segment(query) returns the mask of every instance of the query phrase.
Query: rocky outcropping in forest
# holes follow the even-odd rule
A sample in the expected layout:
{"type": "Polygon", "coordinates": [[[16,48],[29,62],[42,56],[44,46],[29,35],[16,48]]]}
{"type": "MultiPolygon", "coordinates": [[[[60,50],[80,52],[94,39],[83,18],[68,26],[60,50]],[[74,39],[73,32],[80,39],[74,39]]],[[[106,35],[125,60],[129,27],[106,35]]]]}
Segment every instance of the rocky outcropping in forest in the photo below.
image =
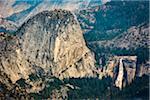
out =
{"type": "Polygon", "coordinates": [[[75,77],[77,78],[82,77],[87,77],[94,76],[94,63],[95,61],[90,51],[87,47],[82,35],[83,35],[79,24],[76,19],[76,18],[71,12],[63,10],[57,10],[53,11],[46,11],[42,12],[31,18],[25,23],[20,27],[16,33],[17,35],[13,37],[9,36],[4,36],[4,38],[2,38],[0,42],[2,43],[0,54],[0,69],[1,73],[0,77],[1,77],[0,81],[1,83],[8,84],[8,82],[13,83],[20,79],[28,79],[30,74],[35,74],[39,76],[45,75],[48,76],[54,76],[61,79],[75,77]],[[7,77],[9,78],[3,78],[5,77],[3,76],[7,77]]]}
{"type": "MultiPolygon", "coordinates": [[[[121,89],[127,86],[132,83],[136,76],[141,76],[149,73],[149,63],[147,60],[148,52],[147,54],[149,40],[148,39],[148,35],[149,25],[145,23],[136,26],[128,27],[126,31],[119,35],[115,38],[110,40],[99,41],[96,34],[92,35],[98,39],[98,41],[90,41],[89,46],[95,53],[96,58],[99,59],[100,56],[107,61],[106,63],[101,65],[97,68],[96,67],[94,58],[91,52],[87,47],[83,37],[82,30],[87,32],[94,29],[101,28],[107,28],[105,27],[96,27],[102,25],[101,22],[97,22],[99,17],[95,19],[93,14],[91,14],[88,20],[93,23],[99,23],[94,25],[96,28],[92,26],[87,27],[88,30],[81,29],[79,24],[75,16],[71,12],[63,10],[55,10],[53,11],[45,11],[38,14],[32,17],[27,21],[18,29],[12,23],[5,20],[0,20],[1,25],[2,29],[15,30],[17,29],[15,36],[5,34],[7,31],[0,33],[0,97],[3,97],[5,99],[11,99],[10,97],[22,99],[23,98],[32,99],[32,97],[44,99],[61,99],[66,99],[71,96],[81,99],[81,97],[85,98],[98,97],[110,97],[113,93],[113,89],[117,87],[121,89]],[[98,76],[103,79],[101,80],[97,77],[98,76]],[[121,56],[113,56],[115,55],[123,55],[121,56]],[[105,56],[107,55],[109,59],[105,56]]],[[[107,7],[103,6],[102,12],[108,9],[107,7]]],[[[114,29],[113,31],[107,31],[108,33],[112,33],[117,30],[114,29]]],[[[137,91],[142,91],[143,87],[136,90],[137,91]]],[[[100,8],[98,6],[97,10],[98,12],[100,8]]],[[[117,24],[115,20],[113,25],[117,24]]],[[[139,8],[139,9],[143,9],[144,6],[139,8]]],[[[108,15],[104,14],[104,18],[108,15]]],[[[100,64],[104,62],[100,60],[100,64]]],[[[123,3],[124,6],[128,4],[123,3]]],[[[118,23],[117,26],[121,26],[118,23]]],[[[92,9],[91,13],[94,11],[92,9]]],[[[85,24],[81,21],[81,23],[85,24]]]]}
{"type": "Polygon", "coordinates": [[[121,89],[127,85],[132,83],[132,82],[136,76],[137,67],[136,65],[137,61],[137,57],[135,56],[115,56],[111,58],[110,58],[106,66],[107,67],[102,68],[102,72],[101,70],[100,75],[102,77],[110,76],[113,79],[113,83],[115,86],[120,88],[121,89]]]}

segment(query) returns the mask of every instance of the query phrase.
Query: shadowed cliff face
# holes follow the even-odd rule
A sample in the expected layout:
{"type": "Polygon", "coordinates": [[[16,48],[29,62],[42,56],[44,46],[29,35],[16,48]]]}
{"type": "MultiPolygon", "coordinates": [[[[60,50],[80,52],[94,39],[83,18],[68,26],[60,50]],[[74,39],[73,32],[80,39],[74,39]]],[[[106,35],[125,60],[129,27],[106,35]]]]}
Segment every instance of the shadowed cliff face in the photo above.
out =
{"type": "Polygon", "coordinates": [[[3,34],[5,35],[1,35],[0,42],[0,48],[1,46],[0,51],[0,73],[1,71],[0,75],[1,79],[0,77],[0,82],[1,82],[7,85],[11,85],[8,83],[15,83],[20,77],[27,78],[27,76],[30,72],[30,70],[29,66],[24,66],[24,67],[20,64],[22,63],[26,64],[28,62],[24,61],[20,62],[20,56],[18,56],[17,51],[16,53],[18,46],[18,38],[14,36],[14,37],[7,34],[3,34]]]}
{"type": "Polygon", "coordinates": [[[1,68],[6,75],[8,75],[10,79],[14,84],[18,79],[23,78],[27,79],[29,74],[34,73],[40,74],[38,73],[40,73],[54,76],[60,78],[60,79],[72,77],[79,77],[94,76],[93,70],[94,68],[94,59],[91,53],[87,47],[83,38],[81,28],[73,14],[71,12],[62,10],[57,10],[53,11],[49,11],[51,12],[46,11],[38,14],[30,19],[20,27],[20,28],[17,32],[19,39],[16,39],[14,46],[17,46],[13,48],[12,49],[14,56],[8,52],[11,55],[7,57],[9,61],[2,59],[1,58],[1,62],[3,66],[1,68]],[[7,66],[10,66],[10,69],[8,70],[7,66]]]}
{"type": "MultiPolygon", "coordinates": [[[[142,22],[147,20],[147,15],[139,12],[147,12],[147,7],[142,4],[131,3],[130,5],[126,2],[112,2],[101,7],[98,7],[83,11],[80,17],[83,19],[80,24],[83,23],[83,32],[88,28],[87,34],[92,32],[93,34],[86,37],[89,43],[89,47],[95,51],[95,55],[99,62],[95,63],[96,70],[94,66],[94,59],[88,48],[87,48],[83,38],[81,29],[74,15],[68,11],[60,10],[50,11],[45,11],[38,14],[39,10],[33,10],[34,14],[28,17],[29,20],[22,25],[19,29],[11,21],[1,18],[0,22],[0,26],[2,30],[0,34],[0,98],[8,100],[13,98],[21,100],[28,99],[50,99],[88,99],[109,99],[113,98],[128,99],[133,96],[137,98],[138,95],[143,95],[138,99],[148,98],[148,76],[144,76],[143,74],[149,74],[149,62],[146,61],[147,57],[148,35],[149,25],[142,22]],[[15,31],[17,28],[16,36],[12,36],[4,33],[11,31],[15,31]],[[132,10],[127,9],[133,6],[136,12],[132,10]],[[124,14],[128,16],[129,21],[126,20],[126,16],[122,18],[124,14]],[[116,19],[117,15],[121,17],[121,19],[116,19]],[[114,38],[110,39],[111,36],[117,36],[114,38]],[[114,34],[114,32],[118,33],[121,35],[114,34]],[[142,76],[142,78],[138,78],[137,76],[142,76]],[[133,15],[129,11],[133,11],[133,15]],[[135,18],[140,21],[133,20],[135,18]],[[126,23],[130,23],[128,27],[126,23]],[[120,10],[123,7],[124,11],[120,10]],[[125,27],[126,32],[123,32],[125,27]],[[143,14],[143,17],[139,16],[143,14]],[[142,18],[141,21],[138,19],[142,18]],[[139,11],[139,9],[144,9],[139,11]],[[87,24],[83,22],[88,22],[87,24]],[[142,19],[146,18],[146,20],[142,19]]],[[[15,13],[15,17],[18,22],[24,22],[17,19],[15,13]]],[[[22,14],[22,16],[27,17],[22,14]]]]}
{"type": "Polygon", "coordinates": [[[111,58],[110,59],[106,66],[102,68],[102,72],[101,70],[100,75],[102,77],[110,76],[112,78],[113,82],[113,84],[117,87],[121,89],[128,85],[132,83],[136,76],[137,67],[136,62],[137,64],[137,57],[135,56],[115,56],[111,58]]]}

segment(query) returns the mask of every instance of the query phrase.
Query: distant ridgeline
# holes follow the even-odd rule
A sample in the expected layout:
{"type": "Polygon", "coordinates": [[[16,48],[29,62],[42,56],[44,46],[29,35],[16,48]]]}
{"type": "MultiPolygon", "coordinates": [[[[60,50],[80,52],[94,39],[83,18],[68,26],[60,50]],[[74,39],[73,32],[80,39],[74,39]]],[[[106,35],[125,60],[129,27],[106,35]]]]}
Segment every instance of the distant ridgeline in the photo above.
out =
{"type": "Polygon", "coordinates": [[[144,23],[148,23],[149,21],[149,14],[148,16],[149,10],[149,2],[147,1],[112,1],[105,4],[106,5],[99,6],[86,10],[81,10],[78,16],[78,20],[79,20],[83,30],[87,30],[84,35],[86,40],[89,41],[90,41],[109,40],[121,34],[128,29],[133,26],[137,26],[144,23]]]}
{"type": "Polygon", "coordinates": [[[99,60],[99,57],[104,57],[107,55],[137,55],[138,57],[138,62],[140,63],[145,62],[148,60],[148,56],[149,52],[148,53],[148,48],[149,20],[149,2],[147,1],[120,1],[114,2],[116,1],[112,1],[100,6],[98,6],[93,9],[93,8],[86,10],[82,10],[78,16],[78,19],[82,28],[84,31],[84,37],[90,49],[95,52],[96,56],[96,59],[99,60]]]}
{"type": "MultiPolygon", "coordinates": [[[[0,99],[4,100],[17,99],[22,100],[26,99],[29,100],[36,99],[34,100],[43,99],[64,99],[62,100],[71,99],[109,99],[107,100],[116,99],[138,99],[149,100],[149,84],[148,79],[150,62],[149,64],[149,47],[148,49],[149,38],[148,7],[148,1],[137,1],[133,2],[125,1],[109,2],[101,6],[92,6],[88,9],[73,13],[66,10],[60,10],[44,11],[39,13],[39,9],[33,9],[42,5],[47,5],[41,1],[43,0],[39,0],[35,3],[27,2],[28,4],[33,3],[32,7],[20,13],[13,14],[12,16],[6,17],[9,19],[0,19],[0,99]],[[23,22],[23,23],[19,28],[8,18],[23,22]],[[10,30],[17,34],[12,35],[8,34],[10,30]],[[30,18],[24,22],[24,18],[27,18],[28,13],[30,18]],[[36,16],[31,17],[29,13],[33,14],[36,16]],[[93,57],[95,52],[95,58],[93,57]],[[93,54],[90,49],[94,52],[93,54]]],[[[53,2],[62,3],[61,0],[52,0],[53,2]]],[[[17,1],[13,6],[18,5],[21,1],[17,1]]],[[[91,0],[87,0],[88,4],[91,0]]],[[[67,1],[69,0],[62,0],[67,1]]]]}

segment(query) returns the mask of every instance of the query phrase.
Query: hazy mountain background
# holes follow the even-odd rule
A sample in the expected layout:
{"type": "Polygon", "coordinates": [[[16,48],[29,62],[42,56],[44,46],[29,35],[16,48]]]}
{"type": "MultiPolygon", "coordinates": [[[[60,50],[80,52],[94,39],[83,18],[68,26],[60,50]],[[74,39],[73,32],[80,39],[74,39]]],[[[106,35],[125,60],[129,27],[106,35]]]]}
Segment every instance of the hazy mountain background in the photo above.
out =
{"type": "Polygon", "coordinates": [[[148,37],[149,31],[149,1],[110,1],[112,2],[107,2],[105,5],[97,6],[94,8],[89,9],[80,11],[79,15],[78,16],[78,20],[80,21],[82,29],[85,31],[84,36],[89,46],[98,56],[98,52],[100,56],[108,54],[123,55],[140,55],[139,59],[143,59],[141,61],[146,58],[148,61],[148,55],[149,41],[148,37]]]}
{"type": "Polygon", "coordinates": [[[57,99],[61,98],[66,99],[66,98],[73,99],[115,99],[134,99],[149,100],[149,74],[150,70],[149,51],[149,43],[150,45],[149,36],[149,0],[113,0],[39,0],[1,0],[0,3],[0,77],[0,96],[8,99],[9,96],[15,98],[21,98],[22,96],[26,98],[42,99],[53,98],[57,99]],[[74,76],[77,78],[69,78],[59,79],[60,75],[65,76],[74,76]],[[29,66],[35,70],[36,73],[30,72],[29,66]],[[86,73],[91,73],[92,77],[88,78],[86,73]],[[74,62],[74,58],[76,62],[68,66],[69,62],[74,62]],[[54,61],[53,56],[55,57],[55,61],[58,61],[57,66],[54,61]],[[29,77],[26,80],[23,76],[29,77]],[[55,9],[64,9],[62,10],[53,10],[55,9]],[[50,76],[53,72],[54,76],[50,76]],[[57,48],[53,49],[56,45],[57,48]],[[80,76],[86,76],[81,78],[80,76]],[[49,12],[44,10],[49,10],[49,12]]]}
{"type": "Polygon", "coordinates": [[[1,0],[0,3],[0,9],[1,7],[0,13],[0,17],[7,18],[7,19],[12,21],[20,25],[21,24],[30,17],[36,14],[45,10],[60,9],[64,9],[76,12],[81,10],[83,9],[87,9],[89,7],[100,5],[106,3],[107,0],[1,0]]]}

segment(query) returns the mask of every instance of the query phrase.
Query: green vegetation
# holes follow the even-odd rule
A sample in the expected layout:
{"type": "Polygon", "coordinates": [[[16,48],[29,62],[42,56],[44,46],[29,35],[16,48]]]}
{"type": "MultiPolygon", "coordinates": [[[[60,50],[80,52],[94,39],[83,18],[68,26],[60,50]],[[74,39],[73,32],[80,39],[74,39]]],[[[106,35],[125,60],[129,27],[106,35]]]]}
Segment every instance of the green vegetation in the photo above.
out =
{"type": "Polygon", "coordinates": [[[140,98],[146,100],[148,100],[148,91],[149,87],[148,76],[144,76],[140,78],[136,78],[133,82],[133,83],[129,85],[125,88],[122,90],[117,89],[119,88],[114,87],[112,83],[112,79],[110,77],[104,78],[101,80],[97,78],[71,78],[62,80],[62,81],[54,77],[53,76],[52,81],[47,82],[48,87],[46,87],[41,91],[38,93],[32,93],[29,95],[35,98],[33,99],[39,100],[46,99],[51,97],[52,90],[56,89],[59,90],[60,90],[60,87],[66,85],[64,84],[69,84],[73,86],[75,88],[68,88],[70,89],[68,93],[67,92],[68,98],[69,100],[86,99],[113,99],[111,100],[118,99],[129,99],[140,98]]]}
{"type": "Polygon", "coordinates": [[[65,83],[67,84],[68,83],[78,88],[74,89],[71,89],[68,94],[69,95],[69,99],[89,99],[87,98],[93,99],[100,98],[98,99],[107,98],[111,95],[109,93],[109,89],[111,86],[111,80],[112,82],[111,78],[107,77],[109,78],[106,78],[101,80],[97,78],[77,78],[65,79],[64,82],[65,83]]]}
{"type": "Polygon", "coordinates": [[[120,49],[122,48],[110,47],[100,47],[96,46],[96,47],[97,48],[93,47],[93,45],[90,45],[91,50],[92,50],[95,52],[96,56],[97,63],[98,61],[101,56],[106,59],[104,60],[107,61],[107,58],[111,55],[127,56],[131,56],[134,55],[132,56],[136,55],[137,56],[138,64],[144,63],[149,60],[149,48],[147,47],[141,47],[135,48],[131,48],[127,50],[126,48],[120,49]],[[97,55],[98,54],[100,55],[97,55]]]}
{"type": "Polygon", "coordinates": [[[34,97],[34,99],[38,100],[50,98],[50,97],[52,90],[57,89],[59,90],[61,85],[63,85],[63,82],[60,80],[54,77],[50,79],[52,81],[47,82],[46,85],[47,85],[43,90],[38,93],[31,93],[30,96],[33,97],[34,97]]]}
{"type": "MultiPolygon", "coordinates": [[[[114,87],[112,83],[112,79],[110,77],[104,78],[101,80],[97,78],[72,78],[61,80],[58,79],[54,77],[50,78],[45,84],[47,85],[43,90],[38,93],[32,93],[28,94],[24,91],[7,91],[5,85],[1,84],[1,88],[8,92],[13,97],[19,96],[19,97],[23,96],[27,96],[29,98],[33,97],[36,100],[41,100],[45,99],[52,98],[52,92],[54,89],[59,91],[65,84],[69,84],[73,86],[75,88],[72,88],[68,86],[69,90],[67,93],[68,99],[69,100],[89,99],[111,100],[129,100],[138,99],[145,100],[149,100],[149,76],[146,76],[146,75],[142,77],[137,77],[133,82],[124,88],[122,89],[124,90],[119,90],[118,88],[114,87]]],[[[21,79],[16,82],[20,85],[19,87],[23,88],[28,86],[28,84],[26,84],[24,79],[21,79]]],[[[58,95],[67,95],[62,93],[58,95]]],[[[60,91],[59,93],[61,93],[60,91]]],[[[57,93],[56,94],[57,96],[57,93]]]]}
{"type": "Polygon", "coordinates": [[[149,21],[149,5],[148,1],[133,1],[135,2],[129,1],[113,1],[106,3],[106,5],[101,7],[100,6],[100,10],[93,12],[92,10],[92,12],[84,10],[80,12],[82,16],[82,13],[84,16],[89,15],[94,15],[94,17],[96,21],[95,23],[91,24],[91,22],[87,20],[83,17],[79,15],[78,19],[82,21],[81,25],[82,29],[86,29],[87,26],[85,25],[91,26],[95,27],[94,28],[88,32],[84,34],[85,39],[88,41],[95,41],[104,40],[108,40],[112,39],[120,34],[121,34],[128,29],[133,26],[137,26],[143,23],[148,23],[149,21]],[[82,25],[82,23],[85,23],[85,24],[82,25]]]}
{"type": "Polygon", "coordinates": [[[16,82],[21,88],[25,88],[27,84],[25,81],[25,79],[22,79],[22,78],[16,82]]]}
{"type": "Polygon", "coordinates": [[[36,74],[33,74],[29,75],[29,78],[31,81],[35,81],[39,79],[39,78],[36,74]]]}
{"type": "Polygon", "coordinates": [[[113,91],[112,98],[117,99],[115,98],[122,99],[128,99],[126,98],[131,99],[136,99],[149,100],[149,76],[144,75],[143,77],[138,77],[134,80],[132,84],[129,85],[121,91],[113,91]]]}

